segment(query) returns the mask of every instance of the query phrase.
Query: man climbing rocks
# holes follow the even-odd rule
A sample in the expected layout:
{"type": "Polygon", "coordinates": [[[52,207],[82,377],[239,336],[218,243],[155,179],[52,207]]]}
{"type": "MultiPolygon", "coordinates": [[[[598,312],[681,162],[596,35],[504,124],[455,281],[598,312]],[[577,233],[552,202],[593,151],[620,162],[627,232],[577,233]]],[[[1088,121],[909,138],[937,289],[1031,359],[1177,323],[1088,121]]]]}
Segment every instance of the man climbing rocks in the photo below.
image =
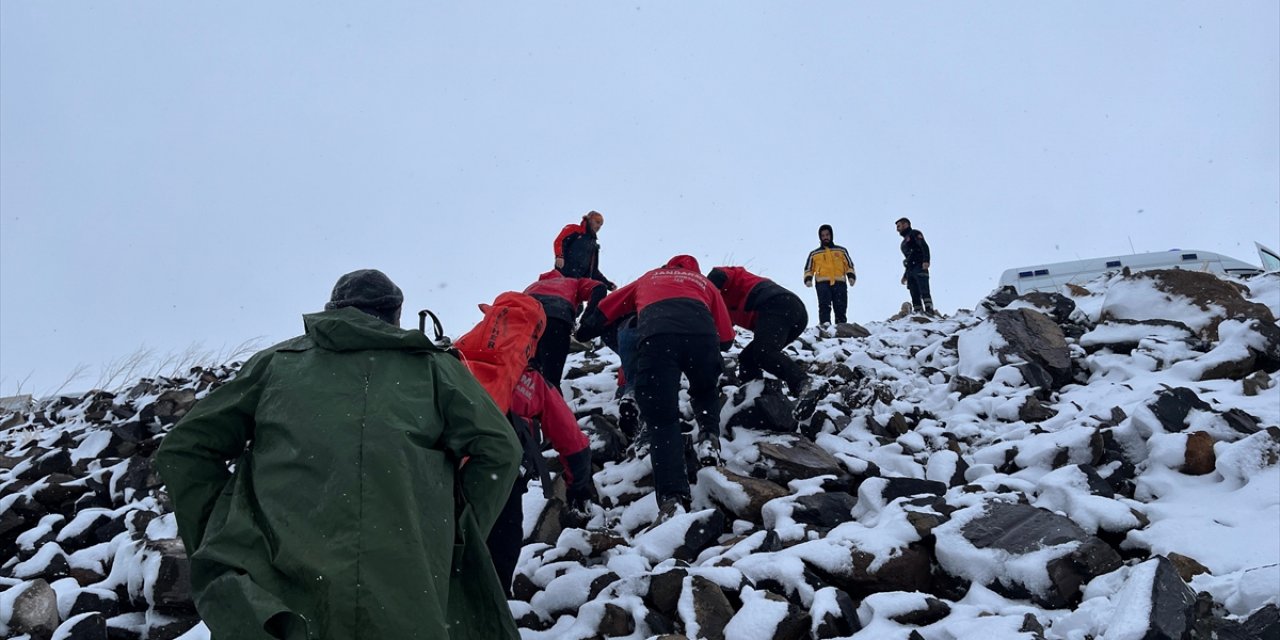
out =
{"type": "Polygon", "coordinates": [[[783,353],[783,348],[796,339],[807,326],[808,318],[805,306],[798,296],[770,280],[754,274],[742,267],[720,266],[712,269],[707,277],[719,289],[734,324],[753,332],[753,339],[739,354],[738,378],[744,382],[762,377],[762,372],[767,372],[786,383],[798,401],[795,413],[799,420],[808,419],[814,412],[823,390],[814,387],[805,368],[783,353]]]}
{"type": "Polygon", "coordinates": [[[537,281],[527,287],[524,292],[540,302],[546,314],[547,324],[544,332],[538,343],[534,359],[542,375],[553,388],[559,390],[565,362],[569,351],[571,335],[584,302],[591,310],[607,292],[606,285],[596,280],[584,277],[578,278],[566,277],[558,271],[553,270],[542,274],[537,281]]]}
{"type": "Polygon", "coordinates": [[[718,381],[724,363],[720,351],[731,345],[735,335],[727,308],[717,288],[700,273],[699,266],[693,256],[679,255],[606,297],[578,331],[578,339],[589,339],[601,334],[613,323],[633,312],[637,314],[636,395],[641,417],[650,433],[655,490],[660,507],[670,514],[678,507],[688,508],[691,494],[686,473],[679,398],[681,374],[688,378],[690,400],[699,429],[695,452],[702,465],[718,465],[720,445],[718,381]]]}

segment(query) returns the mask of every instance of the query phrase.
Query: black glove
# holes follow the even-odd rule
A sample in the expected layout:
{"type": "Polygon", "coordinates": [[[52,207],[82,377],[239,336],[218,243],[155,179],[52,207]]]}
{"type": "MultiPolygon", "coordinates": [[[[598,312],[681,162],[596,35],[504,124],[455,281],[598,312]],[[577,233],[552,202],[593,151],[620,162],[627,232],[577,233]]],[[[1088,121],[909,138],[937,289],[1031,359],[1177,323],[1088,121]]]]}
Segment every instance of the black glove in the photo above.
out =
{"type": "Polygon", "coordinates": [[[566,498],[571,508],[581,511],[586,511],[586,505],[594,496],[594,484],[592,480],[591,451],[588,447],[567,457],[565,461],[572,478],[572,483],[566,489],[566,498]]]}

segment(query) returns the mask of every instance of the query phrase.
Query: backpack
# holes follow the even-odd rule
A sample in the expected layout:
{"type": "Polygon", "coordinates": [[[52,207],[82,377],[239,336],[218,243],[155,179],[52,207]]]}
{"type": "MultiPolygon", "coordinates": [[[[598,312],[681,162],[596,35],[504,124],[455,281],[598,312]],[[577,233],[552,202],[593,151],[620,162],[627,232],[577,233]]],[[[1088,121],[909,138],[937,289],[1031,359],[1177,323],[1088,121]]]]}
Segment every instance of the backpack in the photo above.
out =
{"type": "Polygon", "coordinates": [[[513,390],[535,352],[546,325],[545,313],[540,302],[528,295],[514,292],[506,292],[499,295],[492,304],[479,304],[484,317],[473,329],[454,341],[453,346],[461,355],[463,362],[486,390],[504,414],[509,412],[513,390]]]}

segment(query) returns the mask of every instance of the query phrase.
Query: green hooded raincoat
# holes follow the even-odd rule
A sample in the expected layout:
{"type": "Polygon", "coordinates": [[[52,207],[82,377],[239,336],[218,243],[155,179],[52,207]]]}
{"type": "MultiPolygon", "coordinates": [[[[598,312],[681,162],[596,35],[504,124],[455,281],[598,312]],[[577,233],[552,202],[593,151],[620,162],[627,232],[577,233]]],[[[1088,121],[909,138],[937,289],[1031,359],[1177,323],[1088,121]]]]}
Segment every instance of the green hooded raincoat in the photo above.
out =
{"type": "Polygon", "coordinates": [[[485,546],[486,536],[509,494],[521,456],[518,441],[503,415],[463,365],[419,333],[403,330],[350,308],[303,316],[306,333],[253,356],[234,379],[203,398],[165,438],[155,459],[176,511],[179,530],[191,560],[193,594],[198,610],[216,640],[283,639],[499,639],[519,637],[485,546]]]}

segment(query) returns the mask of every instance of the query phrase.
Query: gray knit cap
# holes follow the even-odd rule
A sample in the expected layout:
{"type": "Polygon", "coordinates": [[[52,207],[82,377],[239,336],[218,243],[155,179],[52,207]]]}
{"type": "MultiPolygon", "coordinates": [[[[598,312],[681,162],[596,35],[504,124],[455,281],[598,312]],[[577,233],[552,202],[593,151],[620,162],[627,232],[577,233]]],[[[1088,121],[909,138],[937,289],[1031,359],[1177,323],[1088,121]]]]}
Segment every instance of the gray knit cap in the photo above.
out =
{"type": "Polygon", "coordinates": [[[362,269],[346,274],[339,278],[332,291],[331,299],[325,306],[326,311],[349,307],[354,307],[364,312],[392,323],[397,321],[404,298],[401,289],[386,275],[377,269],[362,269]]]}

